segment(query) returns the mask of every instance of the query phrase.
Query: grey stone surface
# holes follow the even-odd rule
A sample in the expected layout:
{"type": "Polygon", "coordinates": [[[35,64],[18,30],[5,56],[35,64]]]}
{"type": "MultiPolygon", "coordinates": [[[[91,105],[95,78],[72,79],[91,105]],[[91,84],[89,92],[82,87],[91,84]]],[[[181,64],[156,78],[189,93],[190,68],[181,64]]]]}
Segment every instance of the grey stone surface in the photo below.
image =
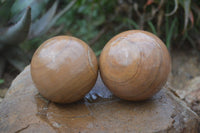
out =
{"type": "Polygon", "coordinates": [[[130,102],[118,99],[110,93],[99,78],[98,79],[97,83],[91,92],[81,101],[71,104],[62,105],[53,103],[44,99],[40,96],[31,79],[30,72],[30,67],[28,66],[13,82],[5,98],[0,104],[0,131],[3,133],[8,133],[21,132],[25,133],[34,132],[46,132],[50,133],[59,132],[71,132],[69,133],[88,132],[107,133],[118,132],[150,133],[154,132],[159,133],[171,132],[169,133],[199,133],[200,121],[198,115],[188,108],[184,102],[177,97],[165,87],[151,99],[141,102],[130,102]]]}

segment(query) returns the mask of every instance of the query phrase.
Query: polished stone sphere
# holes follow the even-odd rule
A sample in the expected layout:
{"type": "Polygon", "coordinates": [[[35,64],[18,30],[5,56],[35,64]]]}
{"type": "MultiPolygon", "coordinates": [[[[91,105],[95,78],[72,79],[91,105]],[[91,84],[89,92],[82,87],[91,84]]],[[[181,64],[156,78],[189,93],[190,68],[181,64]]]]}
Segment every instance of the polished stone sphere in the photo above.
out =
{"type": "Polygon", "coordinates": [[[164,86],[166,82],[171,69],[171,61],[169,53],[164,43],[156,36],[151,33],[145,31],[139,30],[131,30],[119,34],[112,38],[105,46],[100,56],[100,73],[104,83],[114,94],[122,99],[134,101],[145,100],[152,96],[157,92],[164,86]]]}
{"type": "Polygon", "coordinates": [[[58,36],[50,39],[44,42],[36,51],[33,56],[31,63],[31,73],[33,81],[39,92],[42,96],[51,101],[59,103],[70,103],[79,100],[84,97],[86,93],[90,91],[94,85],[96,81],[98,73],[98,65],[96,57],[94,53],[90,47],[84,42],[74,37],[66,36],[58,36]]]}

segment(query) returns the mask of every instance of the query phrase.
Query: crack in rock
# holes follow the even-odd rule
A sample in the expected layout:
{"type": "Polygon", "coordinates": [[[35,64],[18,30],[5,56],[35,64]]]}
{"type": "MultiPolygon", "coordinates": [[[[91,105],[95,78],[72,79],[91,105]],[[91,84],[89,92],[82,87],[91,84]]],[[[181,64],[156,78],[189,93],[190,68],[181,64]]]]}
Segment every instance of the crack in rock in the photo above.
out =
{"type": "Polygon", "coordinates": [[[27,125],[27,126],[16,131],[15,132],[15,133],[19,133],[24,130],[28,128],[30,125],[27,125]]]}

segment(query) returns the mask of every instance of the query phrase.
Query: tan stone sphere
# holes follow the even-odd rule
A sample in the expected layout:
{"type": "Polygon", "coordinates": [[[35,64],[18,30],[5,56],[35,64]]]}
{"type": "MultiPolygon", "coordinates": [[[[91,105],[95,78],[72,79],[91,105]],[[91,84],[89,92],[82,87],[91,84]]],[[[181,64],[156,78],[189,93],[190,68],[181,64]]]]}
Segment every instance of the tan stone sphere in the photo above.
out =
{"type": "Polygon", "coordinates": [[[145,31],[139,30],[131,30],[119,34],[112,38],[105,46],[100,56],[100,73],[104,83],[110,90],[115,95],[123,99],[128,100],[135,101],[144,100],[152,96],[161,89],[166,82],[168,77],[168,75],[171,69],[171,61],[169,53],[166,47],[162,41],[156,36],[151,33],[145,31]]]}
{"type": "Polygon", "coordinates": [[[51,101],[59,103],[70,103],[79,100],[84,97],[86,93],[90,91],[94,85],[96,81],[98,73],[98,65],[96,57],[94,53],[90,47],[84,42],[74,37],[68,36],[58,36],[50,39],[44,42],[36,51],[33,56],[31,63],[31,73],[32,79],[40,94],[51,101]]]}

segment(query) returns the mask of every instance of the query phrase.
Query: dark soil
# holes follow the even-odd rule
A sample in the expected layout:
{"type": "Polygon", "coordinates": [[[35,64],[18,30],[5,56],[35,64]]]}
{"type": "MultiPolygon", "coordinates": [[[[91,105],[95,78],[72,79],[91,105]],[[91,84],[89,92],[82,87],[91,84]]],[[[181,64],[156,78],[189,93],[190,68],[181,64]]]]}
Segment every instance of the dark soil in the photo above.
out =
{"type": "Polygon", "coordinates": [[[12,82],[15,78],[20,72],[12,66],[8,64],[2,77],[2,78],[4,81],[4,83],[0,84],[0,98],[2,98],[6,95],[5,94],[10,86],[12,82]]]}
{"type": "Polygon", "coordinates": [[[169,80],[171,84],[174,89],[181,89],[186,85],[187,81],[191,80],[196,77],[199,76],[200,76],[200,53],[198,50],[194,49],[176,49],[171,52],[172,62],[172,72],[170,76],[169,80]]]}

